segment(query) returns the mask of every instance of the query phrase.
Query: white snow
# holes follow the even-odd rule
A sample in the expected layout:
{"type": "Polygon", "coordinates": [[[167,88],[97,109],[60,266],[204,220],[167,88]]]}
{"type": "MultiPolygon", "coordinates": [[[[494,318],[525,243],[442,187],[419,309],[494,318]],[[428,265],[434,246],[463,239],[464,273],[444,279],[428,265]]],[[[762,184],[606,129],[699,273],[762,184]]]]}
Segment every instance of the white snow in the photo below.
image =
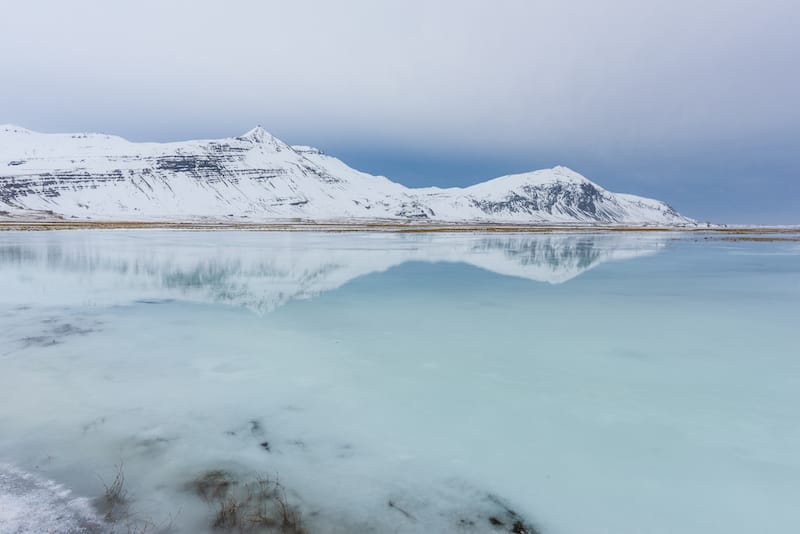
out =
{"type": "Polygon", "coordinates": [[[0,534],[86,534],[100,531],[100,521],[87,499],[73,496],[70,490],[52,481],[24,471],[10,464],[0,464],[0,534]]]}
{"type": "Polygon", "coordinates": [[[112,220],[184,220],[201,217],[232,217],[260,221],[293,218],[317,220],[400,220],[419,219],[450,222],[601,223],[680,225],[693,223],[659,201],[610,193],[565,166],[503,177],[465,188],[407,188],[384,177],[362,173],[310,146],[289,146],[259,126],[236,138],[165,143],[133,143],[119,137],[100,134],[43,134],[8,125],[0,128],[0,210],[16,214],[34,211],[50,211],[65,217],[112,220]],[[578,210],[579,199],[588,185],[597,192],[593,207],[578,210]]]}

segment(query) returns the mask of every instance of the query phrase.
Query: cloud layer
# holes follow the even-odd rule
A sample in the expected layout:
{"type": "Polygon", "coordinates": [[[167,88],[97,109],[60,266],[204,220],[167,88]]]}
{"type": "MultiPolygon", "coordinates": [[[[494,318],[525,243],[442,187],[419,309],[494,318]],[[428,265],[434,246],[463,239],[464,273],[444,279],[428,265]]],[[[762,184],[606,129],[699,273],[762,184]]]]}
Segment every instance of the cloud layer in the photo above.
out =
{"type": "MultiPolygon", "coordinates": [[[[446,172],[447,161],[468,160],[501,173],[536,164],[565,163],[606,185],[642,193],[664,191],[679,208],[691,186],[713,188],[732,180],[752,192],[773,186],[793,191],[800,189],[794,155],[800,147],[800,74],[795,29],[800,26],[800,9],[796,1],[592,1],[404,1],[207,1],[36,1],[4,3],[0,27],[0,120],[44,131],[104,130],[144,141],[239,134],[258,122],[288,141],[316,144],[392,176],[393,165],[377,169],[372,162],[408,160],[395,168],[404,182],[455,183],[490,177],[446,172]],[[423,162],[437,159],[436,174],[426,171],[423,162]]],[[[789,206],[765,206],[764,220],[789,206]]]]}

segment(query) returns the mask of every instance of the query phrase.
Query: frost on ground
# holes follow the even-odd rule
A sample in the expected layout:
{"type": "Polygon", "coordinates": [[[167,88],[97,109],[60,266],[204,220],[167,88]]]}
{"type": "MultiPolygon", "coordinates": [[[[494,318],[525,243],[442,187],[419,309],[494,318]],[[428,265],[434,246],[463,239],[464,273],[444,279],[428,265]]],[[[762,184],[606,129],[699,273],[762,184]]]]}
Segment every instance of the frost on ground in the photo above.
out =
{"type": "Polygon", "coordinates": [[[279,480],[264,476],[240,476],[228,471],[216,469],[207,471],[185,484],[184,489],[194,494],[207,504],[210,512],[210,524],[215,530],[234,531],[243,533],[274,532],[285,534],[310,534],[314,532],[452,532],[538,534],[538,530],[497,496],[479,492],[459,484],[452,484],[427,494],[421,487],[418,494],[400,493],[386,498],[371,520],[357,519],[353,511],[342,510],[334,517],[326,517],[317,510],[308,511],[304,505],[302,496],[286,488],[279,480]]]}
{"type": "MultiPolygon", "coordinates": [[[[332,525],[331,518],[320,518],[317,512],[308,512],[301,496],[286,488],[280,481],[264,476],[237,475],[223,470],[211,470],[200,474],[185,484],[183,489],[205,502],[208,511],[197,525],[205,524],[208,530],[246,534],[270,533],[289,534],[310,534],[314,532],[417,532],[421,531],[452,532],[535,534],[540,532],[499,498],[487,493],[464,492],[465,488],[449,488],[450,496],[465,501],[443,510],[420,495],[396,495],[386,499],[381,521],[371,524],[355,519],[345,510],[334,520],[342,524],[332,525]]],[[[123,472],[119,471],[113,483],[105,488],[105,495],[96,500],[95,506],[106,514],[102,520],[88,499],[76,497],[64,486],[9,465],[0,465],[0,533],[7,534],[47,533],[52,534],[77,534],[170,532],[171,524],[165,529],[136,516],[135,503],[127,500],[123,472]]]]}
{"type": "Polygon", "coordinates": [[[71,491],[56,483],[22,471],[12,466],[0,464],[0,531],[4,534],[22,534],[37,533],[60,534],[86,534],[100,532],[101,524],[87,499],[73,496],[71,491]]]}

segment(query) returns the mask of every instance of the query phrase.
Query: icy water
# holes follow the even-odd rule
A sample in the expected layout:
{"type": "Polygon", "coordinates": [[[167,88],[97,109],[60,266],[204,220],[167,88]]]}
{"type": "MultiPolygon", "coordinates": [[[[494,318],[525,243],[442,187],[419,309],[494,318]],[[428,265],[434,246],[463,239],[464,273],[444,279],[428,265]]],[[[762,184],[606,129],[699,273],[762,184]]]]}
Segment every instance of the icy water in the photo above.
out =
{"type": "Polygon", "coordinates": [[[0,532],[140,532],[226,532],[212,526],[227,498],[272,514],[284,504],[292,517],[271,531],[322,533],[538,532],[544,534],[800,533],[800,242],[737,242],[676,234],[332,234],[244,232],[76,231],[0,233],[0,532]],[[125,479],[119,502],[100,499],[121,465],[125,479]],[[252,495],[256,477],[266,477],[269,491],[252,495]],[[117,525],[103,523],[110,503],[117,525]]]}

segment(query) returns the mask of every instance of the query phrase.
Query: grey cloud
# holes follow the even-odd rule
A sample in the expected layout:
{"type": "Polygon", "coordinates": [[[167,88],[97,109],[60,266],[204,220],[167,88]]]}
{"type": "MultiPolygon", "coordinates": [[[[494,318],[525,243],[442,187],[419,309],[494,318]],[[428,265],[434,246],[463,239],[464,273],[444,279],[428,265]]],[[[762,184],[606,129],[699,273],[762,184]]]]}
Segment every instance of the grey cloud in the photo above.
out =
{"type": "Polygon", "coordinates": [[[70,2],[34,0],[4,3],[0,26],[0,120],[46,131],[101,130],[133,138],[158,140],[239,133],[259,122],[281,137],[331,146],[397,146],[404,150],[463,150],[516,158],[527,151],[584,158],[615,159],[692,152],[705,145],[712,149],[768,138],[800,137],[800,70],[796,66],[800,5],[795,0],[615,1],[454,0],[364,1],[155,1],[117,2],[78,0],[70,2]]]}

